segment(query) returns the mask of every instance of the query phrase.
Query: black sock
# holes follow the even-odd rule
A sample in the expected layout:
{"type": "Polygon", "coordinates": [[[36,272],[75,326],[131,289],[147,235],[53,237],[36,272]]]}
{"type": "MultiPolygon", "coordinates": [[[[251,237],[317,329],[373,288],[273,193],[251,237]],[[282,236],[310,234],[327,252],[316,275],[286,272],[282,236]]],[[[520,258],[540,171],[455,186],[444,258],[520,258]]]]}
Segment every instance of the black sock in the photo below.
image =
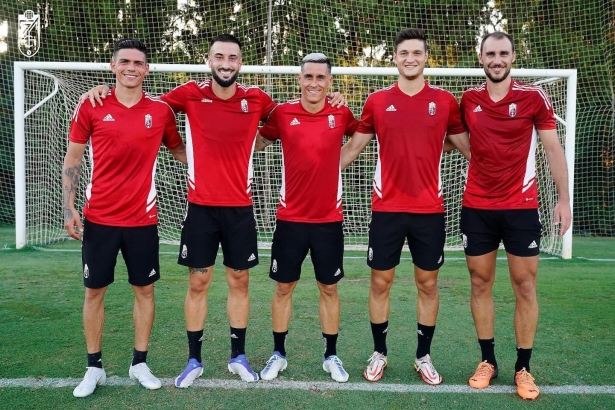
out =
{"type": "Polygon", "coordinates": [[[189,359],[194,358],[200,363],[202,362],[201,354],[201,350],[203,337],[203,329],[197,331],[187,331],[188,344],[189,350],[189,359]]]}
{"type": "Polygon", "coordinates": [[[274,351],[275,351],[279,352],[282,356],[286,356],[286,340],[288,333],[288,331],[282,332],[277,332],[273,331],[274,347],[274,351]]]}
{"type": "Polygon", "coordinates": [[[102,361],[102,354],[100,350],[99,352],[93,353],[92,354],[88,353],[87,356],[88,367],[92,367],[103,368],[102,361]]]}
{"type": "Polygon", "coordinates": [[[530,361],[532,353],[532,348],[528,349],[525,349],[517,347],[517,360],[515,366],[515,373],[519,371],[524,368],[528,372],[530,372],[530,361]]]}
{"type": "Polygon", "coordinates": [[[416,353],[416,359],[421,358],[430,353],[430,349],[431,343],[435,330],[435,326],[429,326],[423,325],[417,322],[417,327],[418,343],[416,353]]]}
{"type": "Polygon", "coordinates": [[[326,358],[333,355],[336,355],[336,344],[337,342],[338,334],[328,334],[322,333],[325,348],[324,357],[326,358]]]}
{"type": "Polygon", "coordinates": [[[246,328],[236,328],[230,327],[231,347],[231,358],[235,358],[240,355],[245,354],[245,346],[246,328]]]}
{"type": "Polygon", "coordinates": [[[495,349],[495,344],[494,337],[490,339],[478,339],[479,344],[481,349],[482,361],[485,361],[490,364],[497,368],[497,362],[495,358],[494,347],[495,349]]]}
{"type": "Polygon", "coordinates": [[[374,344],[374,351],[378,352],[386,356],[387,354],[386,338],[388,330],[388,321],[379,324],[371,323],[371,328],[374,344]]]}
{"type": "Polygon", "coordinates": [[[133,349],[133,353],[132,366],[136,365],[140,363],[145,363],[146,361],[147,355],[147,351],[139,351],[135,349],[133,349]]]}

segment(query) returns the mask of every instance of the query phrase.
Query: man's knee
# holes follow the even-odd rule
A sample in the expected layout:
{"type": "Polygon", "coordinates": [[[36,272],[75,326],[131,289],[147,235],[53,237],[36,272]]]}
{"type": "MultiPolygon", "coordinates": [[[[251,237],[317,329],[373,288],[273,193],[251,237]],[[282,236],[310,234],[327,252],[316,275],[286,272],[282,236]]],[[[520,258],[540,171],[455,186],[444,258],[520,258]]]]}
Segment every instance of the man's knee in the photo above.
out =
{"type": "Polygon", "coordinates": [[[393,284],[394,274],[389,271],[380,271],[372,270],[371,277],[370,292],[375,295],[384,295],[388,294],[393,284]]]}
{"type": "Polygon", "coordinates": [[[102,287],[104,288],[84,288],[86,289],[85,294],[85,300],[88,302],[95,302],[100,301],[103,299],[107,289],[107,287],[102,287]]]}
{"type": "Polygon", "coordinates": [[[213,267],[209,267],[207,268],[189,268],[190,273],[189,282],[189,288],[190,292],[199,293],[207,292],[211,283],[213,274],[213,267]]]}
{"type": "Polygon", "coordinates": [[[275,297],[278,299],[283,299],[287,298],[291,296],[293,292],[297,282],[285,283],[280,282],[276,282],[275,293],[275,297]]]}
{"type": "Polygon", "coordinates": [[[321,296],[326,299],[331,299],[336,298],[338,297],[338,293],[337,284],[329,284],[331,285],[319,283],[318,281],[318,285],[320,292],[321,296]]]}

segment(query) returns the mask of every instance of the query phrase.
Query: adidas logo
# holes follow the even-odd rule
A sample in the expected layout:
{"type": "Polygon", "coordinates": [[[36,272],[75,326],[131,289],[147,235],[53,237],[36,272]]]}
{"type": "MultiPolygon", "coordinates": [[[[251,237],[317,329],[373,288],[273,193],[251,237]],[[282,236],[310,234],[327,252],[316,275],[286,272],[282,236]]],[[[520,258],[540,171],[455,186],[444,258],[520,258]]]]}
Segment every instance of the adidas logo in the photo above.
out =
{"type": "Polygon", "coordinates": [[[238,338],[233,332],[230,337],[233,339],[238,339],[238,338]]]}
{"type": "Polygon", "coordinates": [[[388,112],[397,111],[395,107],[393,106],[395,105],[391,105],[385,110],[388,112]]]}
{"type": "Polygon", "coordinates": [[[335,276],[339,276],[341,274],[341,270],[338,268],[334,275],[335,276]]]}
{"type": "Polygon", "coordinates": [[[293,118],[293,119],[290,123],[291,126],[296,125],[300,125],[300,122],[295,118],[293,118]]]}
{"type": "Polygon", "coordinates": [[[381,333],[386,334],[388,333],[388,325],[387,328],[381,333]]]}
{"type": "Polygon", "coordinates": [[[204,336],[201,336],[198,341],[200,342],[204,341],[204,336]]]}
{"type": "Polygon", "coordinates": [[[537,248],[537,245],[535,241],[532,241],[530,245],[529,244],[528,249],[532,249],[537,248]]]}
{"type": "Polygon", "coordinates": [[[200,101],[202,102],[207,103],[212,103],[213,101],[211,99],[204,98],[200,101]]]}
{"type": "Polygon", "coordinates": [[[441,255],[440,258],[439,258],[437,263],[441,263],[443,259],[443,255],[441,255]]]}
{"type": "Polygon", "coordinates": [[[252,253],[248,259],[248,261],[252,261],[256,259],[255,255],[253,254],[252,253]]]}
{"type": "Polygon", "coordinates": [[[482,109],[480,105],[479,105],[472,111],[475,112],[482,112],[482,109]]]}
{"type": "Polygon", "coordinates": [[[149,275],[149,277],[151,277],[155,275],[156,273],[155,269],[152,269],[152,270],[149,275]]]}
{"type": "Polygon", "coordinates": [[[108,122],[115,121],[113,117],[112,118],[111,114],[107,114],[103,119],[104,122],[108,122]]]}

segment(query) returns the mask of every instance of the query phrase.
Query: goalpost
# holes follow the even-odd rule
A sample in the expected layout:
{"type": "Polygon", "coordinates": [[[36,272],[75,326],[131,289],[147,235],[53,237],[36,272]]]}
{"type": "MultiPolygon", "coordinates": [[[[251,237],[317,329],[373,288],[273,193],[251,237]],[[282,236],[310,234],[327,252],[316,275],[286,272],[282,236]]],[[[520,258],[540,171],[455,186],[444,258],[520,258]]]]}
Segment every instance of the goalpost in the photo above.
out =
{"type": "MultiPolygon", "coordinates": [[[[48,243],[68,239],[63,227],[61,172],[71,114],[80,95],[94,85],[115,83],[107,63],[33,62],[14,62],[16,247],[21,248],[27,245],[48,243]]],[[[577,71],[571,70],[513,69],[512,76],[525,82],[538,84],[543,87],[552,99],[560,140],[564,148],[568,167],[571,206],[573,199],[577,71]]],[[[344,195],[344,226],[346,249],[365,249],[367,244],[367,227],[370,215],[373,176],[376,160],[375,144],[371,143],[343,173],[344,195]]],[[[166,149],[161,149],[158,159],[156,182],[158,193],[160,242],[174,244],[179,242],[180,225],[186,205],[186,168],[172,158],[166,149]]],[[[259,237],[259,248],[270,247],[275,220],[278,192],[281,181],[281,151],[278,143],[254,155],[253,199],[259,237]]],[[[541,217],[543,225],[541,251],[569,259],[572,255],[572,228],[560,239],[553,221],[553,208],[557,201],[557,194],[543,148],[538,144],[536,165],[541,217]]],[[[359,117],[363,103],[369,94],[396,81],[398,73],[396,68],[350,67],[333,67],[334,80],[333,89],[344,94],[355,116],[359,117]]],[[[457,151],[443,155],[442,178],[446,209],[447,249],[462,249],[458,224],[467,162],[457,151]]],[[[257,85],[270,94],[277,103],[299,96],[296,76],[300,67],[276,66],[243,66],[238,81],[247,85],[257,85]]],[[[144,84],[144,89],[154,95],[159,95],[190,79],[208,78],[209,67],[201,65],[150,64],[150,73],[144,84]]],[[[484,82],[483,69],[427,68],[424,73],[430,83],[450,91],[459,99],[463,91],[484,82]]],[[[81,193],[89,177],[89,163],[87,157],[82,167],[81,193]]],[[[182,136],[185,120],[182,113],[177,120],[182,136]]],[[[82,206],[83,194],[77,194],[77,209],[82,206]]]]}

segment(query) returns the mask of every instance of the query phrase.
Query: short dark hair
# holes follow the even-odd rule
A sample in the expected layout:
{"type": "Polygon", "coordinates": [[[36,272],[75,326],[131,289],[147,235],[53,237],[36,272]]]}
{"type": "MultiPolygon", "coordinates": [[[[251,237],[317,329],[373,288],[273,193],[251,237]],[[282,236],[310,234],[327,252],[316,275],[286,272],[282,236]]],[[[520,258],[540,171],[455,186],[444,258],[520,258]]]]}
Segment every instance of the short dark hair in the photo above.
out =
{"type": "Polygon", "coordinates": [[[125,38],[117,40],[114,44],[113,58],[115,58],[118,52],[123,49],[135,49],[142,52],[145,56],[145,58],[147,63],[148,56],[147,49],[144,43],[139,40],[131,38],[125,38]]]}
{"type": "Polygon", "coordinates": [[[303,58],[301,62],[301,69],[303,69],[304,65],[307,63],[315,63],[326,64],[327,66],[328,73],[331,74],[331,63],[327,56],[325,54],[321,53],[310,53],[303,58]]]}
{"type": "Polygon", "coordinates": [[[410,40],[415,39],[419,40],[423,42],[425,51],[429,50],[428,49],[428,44],[426,35],[423,29],[416,28],[407,28],[409,29],[404,29],[399,32],[396,36],[394,40],[394,52],[396,52],[399,44],[406,40],[410,40]]]}
{"type": "Polygon", "coordinates": [[[480,52],[482,55],[483,47],[483,46],[485,42],[488,38],[492,37],[498,40],[505,39],[505,38],[509,40],[512,46],[512,50],[514,53],[515,49],[515,45],[514,41],[510,35],[506,33],[498,31],[497,31],[490,33],[483,37],[483,38],[480,45],[480,52]]]}
{"type": "Polygon", "coordinates": [[[216,42],[228,42],[237,44],[241,50],[242,46],[242,43],[234,36],[230,34],[224,33],[213,38],[210,44],[211,47],[216,42]]]}

